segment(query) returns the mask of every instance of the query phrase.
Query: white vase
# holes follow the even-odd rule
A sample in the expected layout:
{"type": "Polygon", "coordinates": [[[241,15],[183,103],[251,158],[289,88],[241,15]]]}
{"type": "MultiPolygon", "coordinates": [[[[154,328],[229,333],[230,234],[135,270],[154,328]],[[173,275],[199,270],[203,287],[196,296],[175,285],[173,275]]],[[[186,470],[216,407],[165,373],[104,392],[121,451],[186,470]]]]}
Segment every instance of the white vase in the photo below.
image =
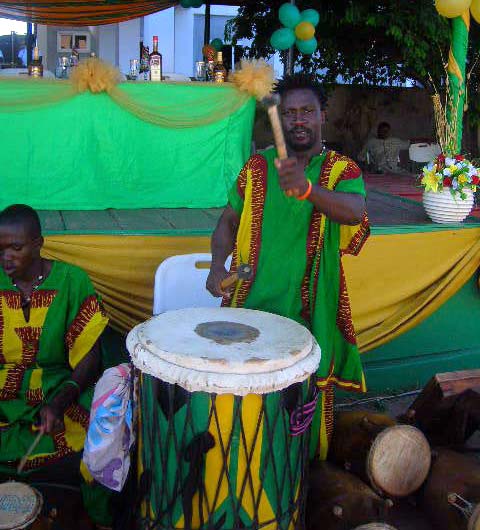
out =
{"type": "Polygon", "coordinates": [[[455,223],[462,222],[469,214],[473,206],[474,198],[473,190],[467,189],[464,190],[466,197],[463,201],[459,193],[456,193],[454,198],[451,193],[450,188],[445,187],[442,191],[437,192],[427,191],[423,192],[423,204],[427,214],[433,222],[440,223],[455,223]]]}

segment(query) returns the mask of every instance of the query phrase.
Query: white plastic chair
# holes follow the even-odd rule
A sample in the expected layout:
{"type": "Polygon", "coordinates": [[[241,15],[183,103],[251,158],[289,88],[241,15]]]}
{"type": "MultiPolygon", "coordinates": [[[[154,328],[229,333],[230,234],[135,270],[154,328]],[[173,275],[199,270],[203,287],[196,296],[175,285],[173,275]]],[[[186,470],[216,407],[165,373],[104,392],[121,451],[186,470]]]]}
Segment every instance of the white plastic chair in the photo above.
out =
{"type": "MultiPolygon", "coordinates": [[[[157,315],[166,311],[194,307],[219,307],[221,303],[221,298],[215,298],[208,292],[205,286],[209,271],[211,259],[211,253],[198,253],[196,254],[178,255],[167,258],[158,267],[155,276],[154,293],[153,314],[157,315]]],[[[225,265],[228,271],[231,261],[231,256],[229,256],[225,265]]]]}
{"type": "Polygon", "coordinates": [[[419,143],[411,144],[409,148],[409,157],[411,161],[419,163],[427,163],[433,160],[439,153],[436,148],[438,144],[419,143]]]}

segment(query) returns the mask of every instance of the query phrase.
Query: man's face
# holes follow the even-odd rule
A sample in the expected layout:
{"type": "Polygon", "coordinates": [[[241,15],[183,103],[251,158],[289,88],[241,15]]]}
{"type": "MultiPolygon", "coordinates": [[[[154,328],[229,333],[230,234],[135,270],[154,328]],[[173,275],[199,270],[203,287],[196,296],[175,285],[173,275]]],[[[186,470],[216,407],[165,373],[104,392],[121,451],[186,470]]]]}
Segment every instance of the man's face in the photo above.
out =
{"type": "Polygon", "coordinates": [[[390,133],[390,127],[385,125],[386,126],[381,126],[378,128],[377,135],[379,139],[385,139],[389,137],[390,133]]]}
{"type": "Polygon", "coordinates": [[[293,151],[302,152],[310,150],[317,142],[321,141],[321,110],[319,101],[315,94],[309,89],[293,89],[283,95],[280,107],[283,127],[287,144],[293,151]]]}
{"type": "Polygon", "coordinates": [[[8,276],[14,278],[22,278],[31,266],[33,261],[39,257],[43,240],[41,237],[37,238],[33,238],[25,226],[13,224],[0,225],[0,265],[8,276]]]}

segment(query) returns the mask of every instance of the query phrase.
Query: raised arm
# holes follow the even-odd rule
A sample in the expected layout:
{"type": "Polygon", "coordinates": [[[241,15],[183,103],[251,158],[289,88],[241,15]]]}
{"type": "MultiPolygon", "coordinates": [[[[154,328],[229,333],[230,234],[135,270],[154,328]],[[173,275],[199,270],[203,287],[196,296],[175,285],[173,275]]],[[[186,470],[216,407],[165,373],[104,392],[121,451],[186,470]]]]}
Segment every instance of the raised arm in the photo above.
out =
{"type": "MultiPolygon", "coordinates": [[[[360,194],[331,191],[317,185],[313,185],[308,199],[314,206],[318,210],[323,213],[331,220],[338,223],[348,225],[355,225],[361,222],[365,209],[365,198],[360,194]]],[[[296,158],[292,157],[281,161],[277,159],[275,163],[280,177],[280,186],[284,190],[298,189],[301,197],[307,190],[308,186],[303,167],[296,158]]]]}
{"type": "Polygon", "coordinates": [[[240,219],[237,213],[231,206],[227,206],[219,220],[216,228],[212,236],[211,244],[212,260],[210,272],[207,281],[206,286],[209,292],[214,296],[219,297],[225,294],[220,287],[221,281],[229,275],[225,267],[225,262],[227,258],[232,252],[234,247],[240,219]]]}

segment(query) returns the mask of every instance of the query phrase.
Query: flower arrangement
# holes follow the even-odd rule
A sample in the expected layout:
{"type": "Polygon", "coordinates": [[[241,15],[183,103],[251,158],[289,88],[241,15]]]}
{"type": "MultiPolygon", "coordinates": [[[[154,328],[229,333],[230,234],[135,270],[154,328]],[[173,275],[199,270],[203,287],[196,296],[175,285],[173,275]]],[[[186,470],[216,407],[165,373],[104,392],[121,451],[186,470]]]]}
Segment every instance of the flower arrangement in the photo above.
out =
{"type": "Polygon", "coordinates": [[[456,197],[458,194],[463,201],[468,197],[464,190],[471,190],[475,192],[477,187],[480,183],[480,168],[475,167],[471,162],[461,155],[456,155],[451,157],[440,154],[422,170],[423,174],[421,182],[426,191],[441,192],[445,188],[449,188],[452,196],[456,197]]]}

